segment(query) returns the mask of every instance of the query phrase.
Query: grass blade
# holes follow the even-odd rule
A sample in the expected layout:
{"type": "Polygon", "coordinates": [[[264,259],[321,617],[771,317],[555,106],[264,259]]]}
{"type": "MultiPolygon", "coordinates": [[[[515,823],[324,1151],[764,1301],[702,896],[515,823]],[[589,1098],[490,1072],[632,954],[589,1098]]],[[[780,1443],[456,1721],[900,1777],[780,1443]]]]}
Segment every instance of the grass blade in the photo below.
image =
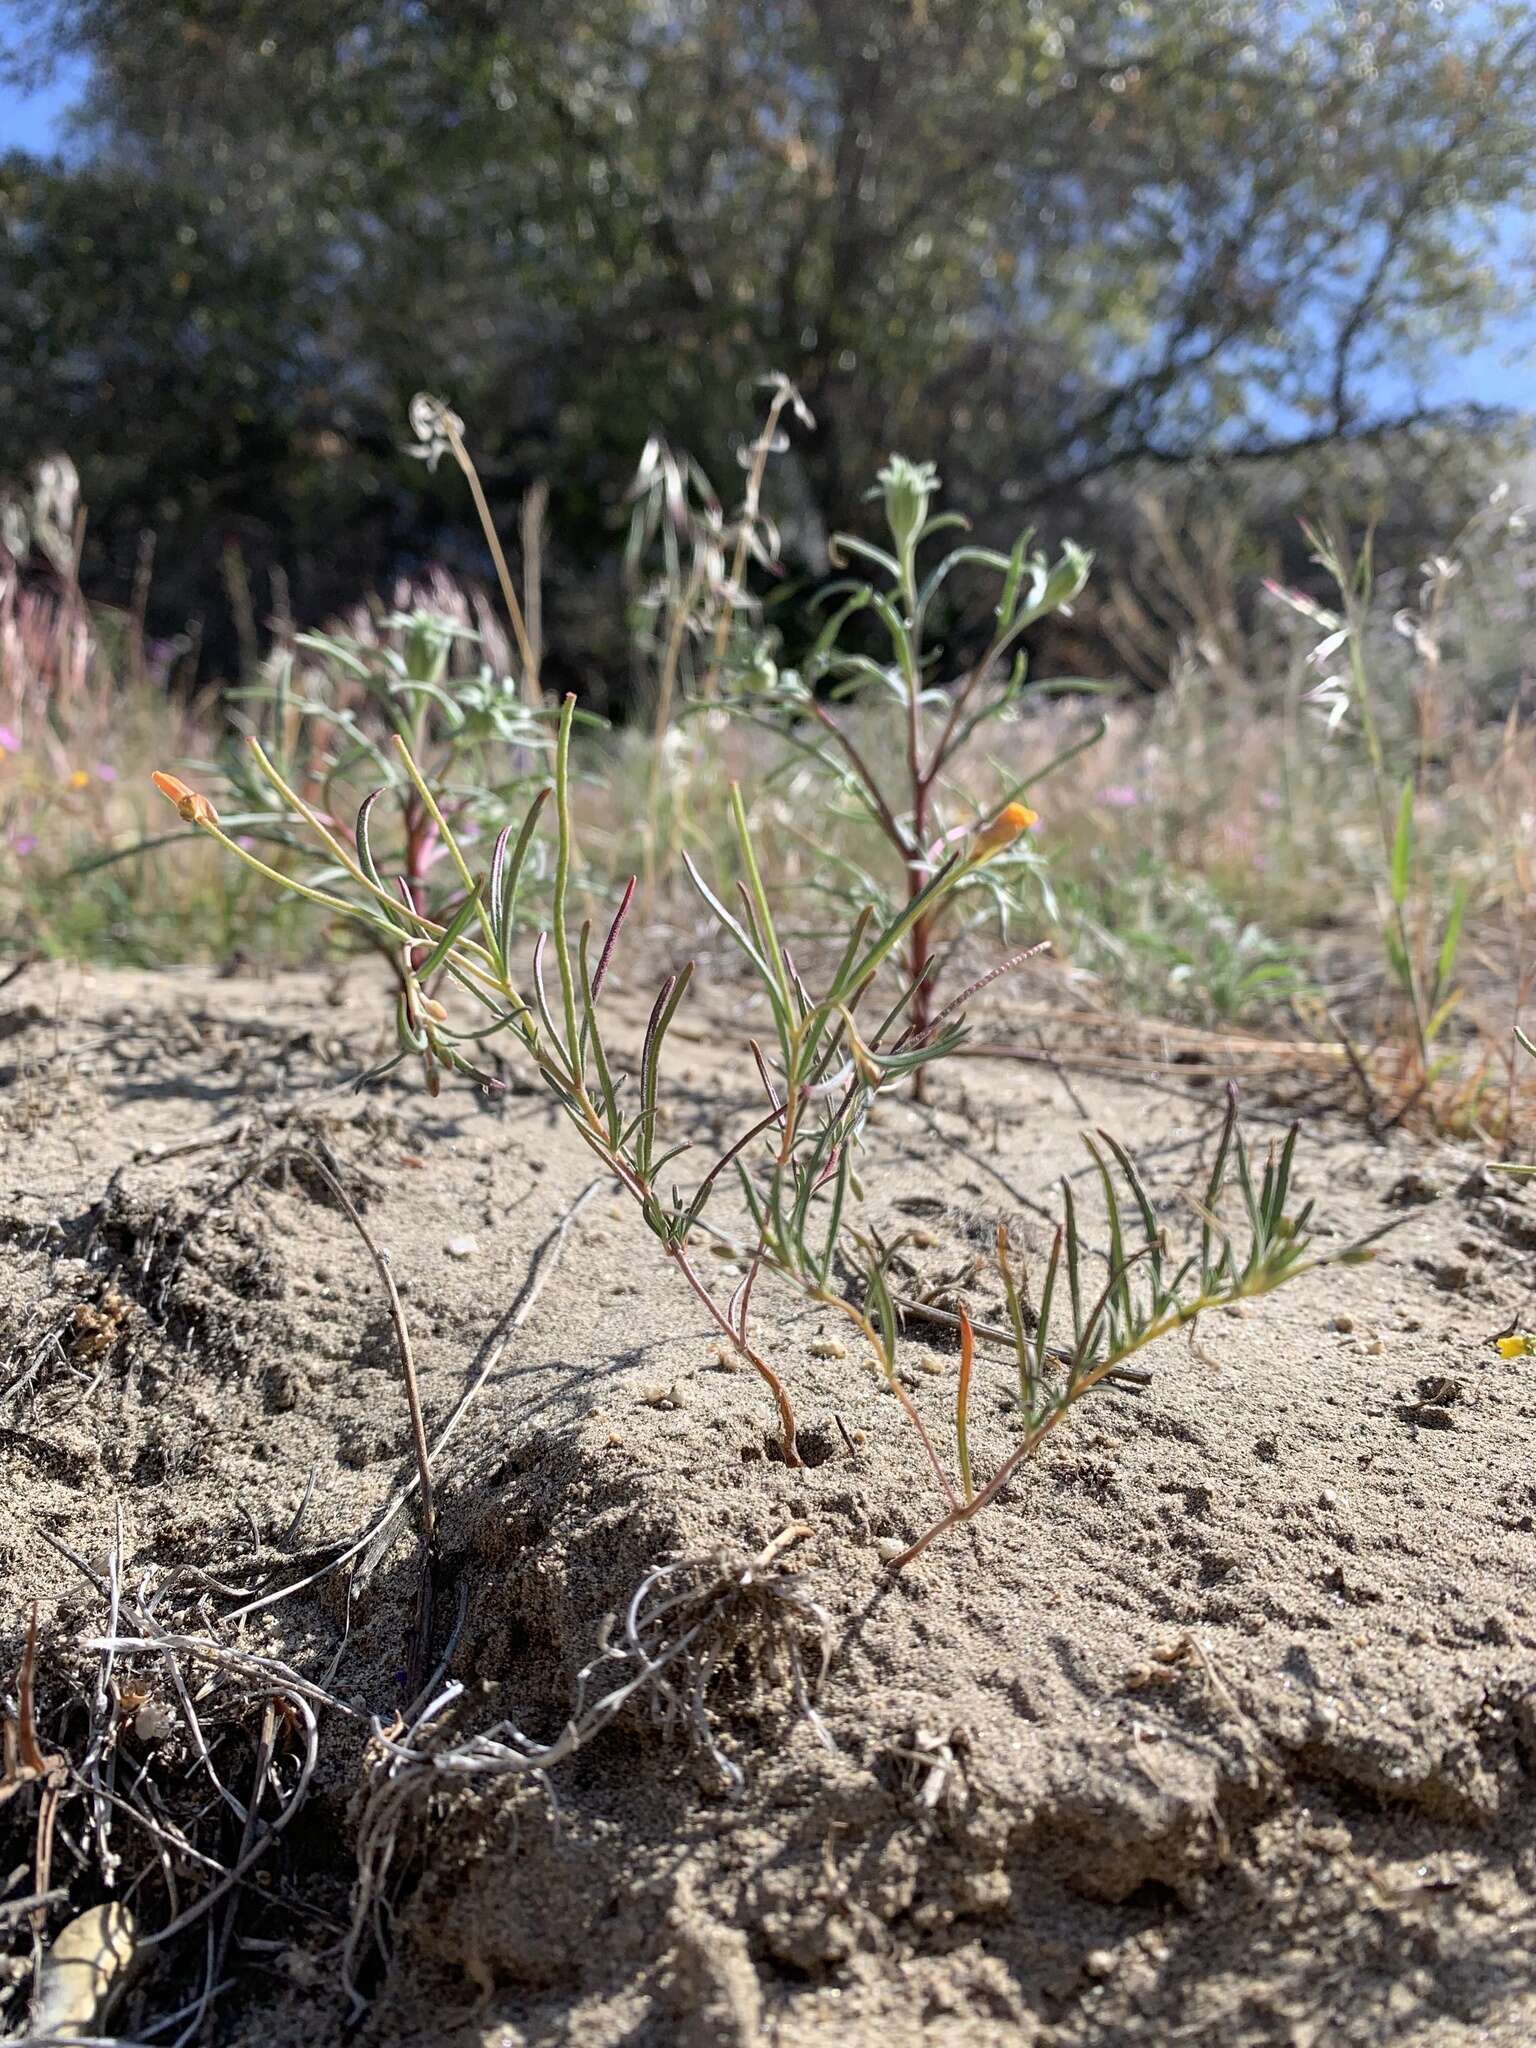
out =
{"type": "Polygon", "coordinates": [[[1413,850],[1413,812],[1415,792],[1412,776],[1404,781],[1399,803],[1391,856],[1391,894],[1394,905],[1401,910],[1406,901],[1410,882],[1413,850]]]}
{"type": "Polygon", "coordinates": [[[958,1305],[961,1347],[956,1399],[956,1429],[957,1451],[964,1501],[970,1505],[975,1494],[968,1440],[968,1412],[974,1357],[974,1334],[965,1306],[958,1305]]]}

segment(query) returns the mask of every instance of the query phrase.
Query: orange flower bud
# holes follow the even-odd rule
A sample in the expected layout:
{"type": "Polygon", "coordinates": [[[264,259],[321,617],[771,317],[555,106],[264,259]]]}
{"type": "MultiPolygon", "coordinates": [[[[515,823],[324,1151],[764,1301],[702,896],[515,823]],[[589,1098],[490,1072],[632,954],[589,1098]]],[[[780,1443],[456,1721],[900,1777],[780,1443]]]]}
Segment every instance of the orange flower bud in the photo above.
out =
{"type": "Polygon", "coordinates": [[[217,812],[209,799],[201,793],[193,790],[176,776],[156,770],[152,775],[152,781],[159,792],[175,805],[184,821],[190,824],[209,826],[218,824],[217,812]]]}
{"type": "Polygon", "coordinates": [[[1014,801],[1005,806],[995,819],[976,832],[967,857],[968,864],[981,864],[1012,844],[1019,836],[1037,823],[1037,814],[1024,804],[1014,801]]]}
{"type": "Polygon", "coordinates": [[[448,1012],[444,1005],[436,999],[431,997],[423,997],[422,1008],[425,1014],[436,1022],[446,1022],[448,1018],[448,1012]]]}

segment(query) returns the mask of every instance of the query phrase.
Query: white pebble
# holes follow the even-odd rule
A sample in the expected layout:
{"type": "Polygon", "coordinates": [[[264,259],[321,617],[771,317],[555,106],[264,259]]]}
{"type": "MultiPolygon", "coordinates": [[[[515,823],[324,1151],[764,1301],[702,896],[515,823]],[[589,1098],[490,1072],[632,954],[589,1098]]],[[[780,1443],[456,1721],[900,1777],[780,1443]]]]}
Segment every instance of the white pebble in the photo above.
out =
{"type": "Polygon", "coordinates": [[[171,1734],[174,1725],[172,1716],[164,1705],[155,1701],[149,1701],[139,1708],[134,1721],[134,1731],[137,1738],[147,1744],[163,1741],[171,1734]]]}

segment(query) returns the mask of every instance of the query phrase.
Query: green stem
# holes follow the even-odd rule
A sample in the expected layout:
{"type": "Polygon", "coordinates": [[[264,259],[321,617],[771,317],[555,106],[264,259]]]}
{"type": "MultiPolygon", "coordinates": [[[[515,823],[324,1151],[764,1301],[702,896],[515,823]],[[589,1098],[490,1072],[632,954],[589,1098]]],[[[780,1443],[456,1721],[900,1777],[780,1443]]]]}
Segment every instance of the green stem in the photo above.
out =
{"type": "MultiPolygon", "coordinates": [[[[396,750],[422,802],[433,820],[456,867],[466,892],[473,894],[478,886],[447,821],[433,793],[422,774],[412,753],[398,733],[393,736],[396,750]]],[[[494,963],[497,949],[495,933],[487,905],[481,900],[478,912],[479,922],[485,937],[488,957],[494,963]]]]}
{"type": "Polygon", "coordinates": [[[571,730],[576,700],[574,694],[568,692],[562,704],[557,741],[555,789],[557,824],[557,857],[552,910],[553,939],[560,976],[569,1054],[574,1078],[585,1099],[581,1075],[576,1070],[578,1047],[575,982],[572,968],[566,919],[566,906],[571,860],[572,832],[569,805],[569,755],[571,730]]]}

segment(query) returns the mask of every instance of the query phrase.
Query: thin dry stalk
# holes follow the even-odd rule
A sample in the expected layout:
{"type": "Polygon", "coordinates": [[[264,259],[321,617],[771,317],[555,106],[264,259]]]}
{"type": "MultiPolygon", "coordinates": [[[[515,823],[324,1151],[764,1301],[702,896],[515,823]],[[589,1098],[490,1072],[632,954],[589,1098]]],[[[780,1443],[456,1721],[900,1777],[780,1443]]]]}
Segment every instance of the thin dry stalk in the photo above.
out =
{"type": "MultiPolygon", "coordinates": [[[[504,1356],[508,1340],[527,1321],[558,1264],[572,1225],[607,1179],[600,1177],[592,1181],[561,1216],[537,1248],[520,1293],[499,1336],[449,1414],[430,1450],[429,1462],[439,1459],[470,1407],[504,1356]]],[[[248,1599],[224,1616],[231,1623],[280,1603],[310,1588],[366,1552],[365,1564],[359,1568],[359,1584],[365,1583],[392,1543],[399,1519],[420,1485],[419,1471],[396,1490],[370,1525],[318,1570],[272,1591],[248,1599]]]]}
{"type": "Polygon", "coordinates": [[[542,610],[542,578],[549,488],[546,481],[539,479],[530,488],[523,501],[521,521],[524,614],[529,649],[530,665],[524,679],[524,698],[531,709],[538,709],[543,703],[541,672],[543,649],[542,610]]]}
{"type": "Polygon", "coordinates": [[[434,1537],[436,1521],[431,1479],[431,1461],[410,1337],[388,1253],[378,1244],[337,1176],[315,1152],[304,1154],[355,1228],[370,1256],[385,1288],[409,1408],[421,1501],[419,1525],[423,1554],[429,1550],[434,1537]]]}

